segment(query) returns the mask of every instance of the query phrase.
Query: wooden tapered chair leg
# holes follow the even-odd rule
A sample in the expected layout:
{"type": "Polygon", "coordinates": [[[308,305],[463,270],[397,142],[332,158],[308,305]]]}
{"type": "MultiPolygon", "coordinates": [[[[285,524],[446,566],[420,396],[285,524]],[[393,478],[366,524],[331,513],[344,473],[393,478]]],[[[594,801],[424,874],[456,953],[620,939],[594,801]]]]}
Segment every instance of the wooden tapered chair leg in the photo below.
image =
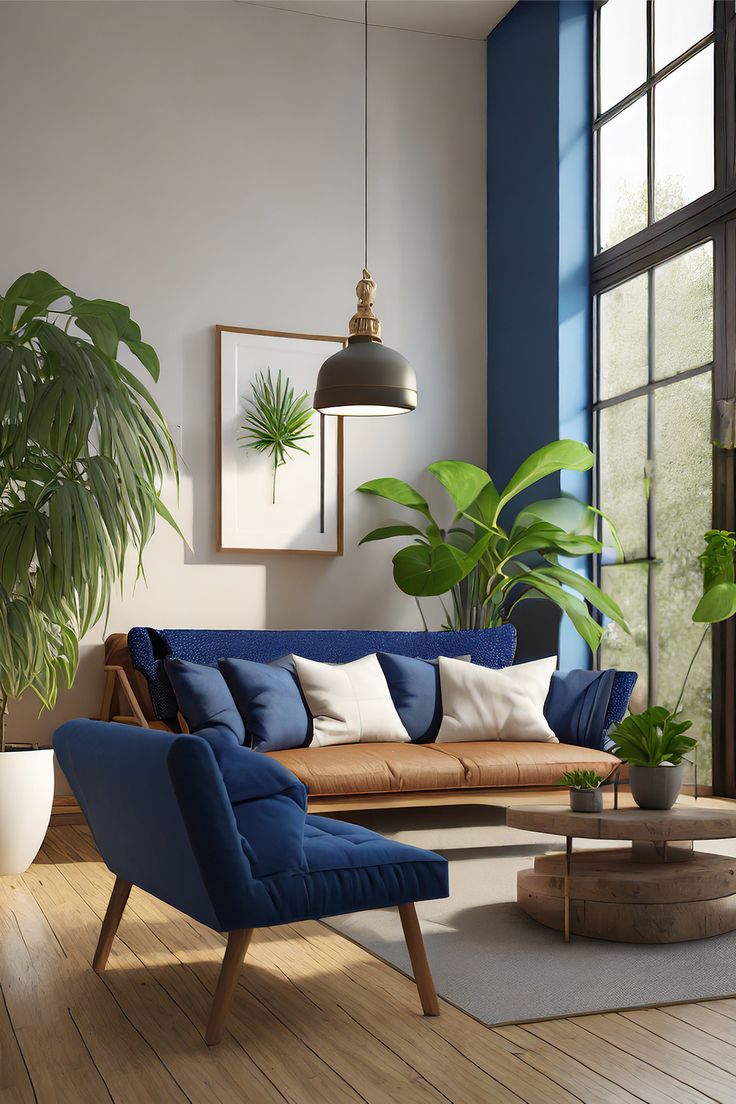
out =
{"type": "Polygon", "coordinates": [[[116,876],[115,882],[105,915],[93,961],[93,968],[95,972],[100,973],[104,971],[115,936],[133,884],[116,876]]]}
{"type": "Polygon", "coordinates": [[[228,940],[205,1034],[205,1041],[210,1047],[221,1042],[224,1030],[224,1023],[230,1008],[239,973],[253,933],[253,928],[232,931],[228,933],[228,940]]]}
{"type": "Polygon", "coordinates": [[[429,1016],[439,1016],[440,1010],[438,1000],[414,903],[408,903],[399,906],[399,913],[406,943],[424,1015],[429,1016]]]}

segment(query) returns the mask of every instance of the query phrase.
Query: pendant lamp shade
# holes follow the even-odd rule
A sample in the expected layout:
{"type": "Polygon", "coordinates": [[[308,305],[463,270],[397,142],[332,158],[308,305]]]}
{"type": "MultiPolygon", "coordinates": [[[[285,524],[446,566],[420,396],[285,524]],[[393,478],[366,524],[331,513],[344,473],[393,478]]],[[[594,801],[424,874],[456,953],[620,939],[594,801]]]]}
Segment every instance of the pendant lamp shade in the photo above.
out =
{"type": "Polygon", "coordinates": [[[381,324],[372,311],[376,285],[366,268],[357,286],[358,309],[350,321],[350,334],[346,347],[329,357],[320,368],[314,396],[314,408],[326,414],[349,416],[380,416],[400,414],[413,410],[417,404],[417,389],[415,372],[405,357],[400,353],[383,345],[380,338],[381,324]]]}
{"type": "Polygon", "coordinates": [[[320,370],[314,398],[314,408],[327,414],[349,416],[379,416],[401,414],[415,409],[417,403],[416,376],[410,364],[402,354],[366,337],[351,337],[346,347],[326,360],[320,370]]]}
{"type": "Polygon", "coordinates": [[[368,244],[368,0],[364,2],[365,89],[364,106],[364,209],[365,266],[356,288],[358,307],[350,322],[347,346],[323,362],[318,376],[313,403],[315,409],[325,414],[341,416],[382,416],[399,414],[415,410],[417,403],[417,384],[414,370],[402,354],[381,344],[381,322],[373,312],[376,284],[367,268],[368,244]]]}

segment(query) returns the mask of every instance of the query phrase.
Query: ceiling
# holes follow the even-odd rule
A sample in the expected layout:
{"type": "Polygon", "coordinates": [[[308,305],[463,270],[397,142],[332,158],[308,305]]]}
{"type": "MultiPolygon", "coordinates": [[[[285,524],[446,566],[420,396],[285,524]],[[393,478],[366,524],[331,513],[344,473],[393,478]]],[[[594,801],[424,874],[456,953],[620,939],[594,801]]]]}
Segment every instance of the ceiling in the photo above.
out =
{"type": "MultiPolygon", "coordinates": [[[[483,40],[515,4],[515,0],[370,0],[368,7],[369,25],[394,28],[470,39],[483,40]]],[[[364,16],[364,0],[240,0],[243,2],[310,15],[362,23],[364,16]]]]}

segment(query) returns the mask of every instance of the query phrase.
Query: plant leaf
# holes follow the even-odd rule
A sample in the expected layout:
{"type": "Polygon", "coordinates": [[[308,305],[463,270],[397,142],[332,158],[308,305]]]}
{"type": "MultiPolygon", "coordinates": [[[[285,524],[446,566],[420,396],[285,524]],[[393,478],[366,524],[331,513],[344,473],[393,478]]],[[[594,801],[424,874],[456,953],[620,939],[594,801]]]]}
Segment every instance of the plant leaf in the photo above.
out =
{"type": "Polygon", "coordinates": [[[156,383],[160,375],[160,365],[158,357],[154,349],[148,344],[139,340],[129,339],[122,337],[123,341],[148,372],[156,383]]]}
{"type": "Polygon", "coordinates": [[[561,565],[555,564],[548,567],[534,569],[536,573],[554,578],[559,582],[578,591],[590,604],[621,626],[625,632],[630,634],[630,630],[620,607],[613,599],[582,574],[561,565]]]}
{"type": "Polygon", "coordinates": [[[706,592],[720,582],[733,583],[735,579],[734,556],[736,549],[736,536],[728,531],[710,530],[703,535],[707,546],[698,558],[703,572],[703,587],[706,592]]]}
{"type": "Polygon", "coordinates": [[[702,595],[692,616],[693,621],[699,623],[717,623],[728,619],[736,613],[736,584],[732,582],[722,582],[713,586],[702,595]]]}
{"type": "MultiPolygon", "coordinates": [[[[56,278],[41,270],[22,275],[12,284],[5,294],[0,312],[0,323],[4,329],[10,329],[13,324],[16,309],[21,306],[27,307],[22,316],[27,321],[40,311],[45,311],[50,304],[70,294],[68,290],[56,278]]],[[[23,324],[19,319],[18,328],[23,324]]]]}
{"type": "Polygon", "coordinates": [[[515,537],[513,530],[504,557],[518,556],[533,551],[574,555],[581,555],[599,552],[602,546],[595,538],[566,531],[543,521],[532,522],[529,528],[517,530],[515,537]]]}
{"type": "Polygon", "coordinates": [[[498,510],[499,495],[493,481],[489,480],[479,493],[477,497],[464,512],[464,516],[480,528],[486,530],[495,529],[498,510]]]}
{"type": "Polygon", "coordinates": [[[397,536],[416,535],[423,537],[422,531],[416,527],[408,524],[396,523],[373,530],[364,536],[358,544],[361,545],[369,542],[382,540],[392,538],[397,536]]]}
{"type": "MultiPolygon", "coordinates": [[[[591,616],[583,601],[564,589],[554,581],[532,570],[523,576],[523,582],[531,587],[535,591],[554,602],[570,619],[576,630],[594,653],[599,646],[604,630],[591,616]]],[[[528,591],[520,596],[519,601],[534,595],[528,591]]]]}
{"type": "Polygon", "coordinates": [[[428,469],[445,488],[454,502],[458,515],[463,514],[477,498],[485,486],[491,482],[490,477],[484,470],[472,464],[460,461],[452,461],[446,460],[429,464],[428,469]]]}
{"type": "Polygon", "coordinates": [[[416,597],[434,596],[445,594],[471,570],[473,565],[466,555],[453,546],[444,544],[434,547],[423,544],[413,544],[396,553],[393,559],[395,583],[404,593],[416,597]]]}
{"type": "Polygon", "coordinates": [[[421,513],[430,520],[434,520],[431,515],[427,501],[413,488],[402,480],[390,477],[384,477],[365,482],[356,489],[361,493],[376,496],[417,511],[421,513]]]}
{"type": "Polygon", "coordinates": [[[496,517],[510,500],[523,490],[549,475],[561,470],[586,471],[592,467],[594,460],[593,454],[586,445],[578,441],[566,439],[552,442],[531,454],[519,467],[501,493],[496,512],[496,517]]]}

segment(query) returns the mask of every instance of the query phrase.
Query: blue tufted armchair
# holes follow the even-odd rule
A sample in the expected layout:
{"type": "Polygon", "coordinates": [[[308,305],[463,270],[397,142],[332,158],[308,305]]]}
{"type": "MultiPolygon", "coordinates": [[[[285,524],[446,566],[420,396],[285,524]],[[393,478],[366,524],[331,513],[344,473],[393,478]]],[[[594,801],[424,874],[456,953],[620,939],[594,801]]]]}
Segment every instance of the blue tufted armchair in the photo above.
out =
{"type": "Polygon", "coordinates": [[[103,972],[132,885],[139,887],[213,929],[228,933],[226,950],[205,1035],[208,1045],[219,1043],[244,955],[255,928],[397,905],[424,1014],[438,1015],[439,1007],[413,902],[448,896],[447,862],[437,854],[388,840],[364,828],[306,814],[306,787],[277,761],[225,742],[215,728],[194,737],[84,719],[65,723],[54,735],[54,749],[90,826],[101,855],[116,878],[93,962],[94,971],[103,972]]]}

